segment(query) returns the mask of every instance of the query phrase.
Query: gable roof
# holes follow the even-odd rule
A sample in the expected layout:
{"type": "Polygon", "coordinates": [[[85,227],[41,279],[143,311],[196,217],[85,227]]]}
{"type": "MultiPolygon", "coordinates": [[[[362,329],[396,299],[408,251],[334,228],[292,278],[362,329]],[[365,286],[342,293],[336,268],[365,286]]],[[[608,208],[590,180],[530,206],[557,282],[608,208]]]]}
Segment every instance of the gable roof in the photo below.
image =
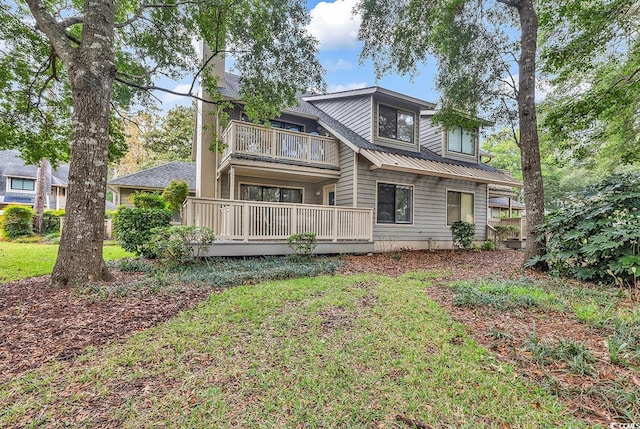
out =
{"type": "MultiPolygon", "coordinates": [[[[0,175],[5,176],[36,179],[37,175],[38,166],[32,165],[26,165],[24,160],[20,158],[18,150],[5,150],[0,152],[0,175]]],[[[65,187],[68,185],[69,164],[61,164],[55,169],[51,168],[51,185],[65,187]]]]}
{"type": "Polygon", "coordinates": [[[171,162],[110,180],[107,184],[119,187],[127,187],[157,189],[159,190],[163,189],[173,180],[186,181],[190,191],[195,191],[196,185],[196,165],[192,163],[174,161],[171,162]]]}

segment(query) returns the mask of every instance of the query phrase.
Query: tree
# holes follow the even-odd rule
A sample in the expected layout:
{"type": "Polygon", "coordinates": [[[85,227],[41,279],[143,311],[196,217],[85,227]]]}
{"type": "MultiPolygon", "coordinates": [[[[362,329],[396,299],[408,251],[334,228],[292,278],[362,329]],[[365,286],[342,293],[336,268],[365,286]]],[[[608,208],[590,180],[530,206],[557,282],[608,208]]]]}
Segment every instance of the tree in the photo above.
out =
{"type": "Polygon", "coordinates": [[[315,58],[316,42],[306,31],[308,15],[302,0],[257,2],[246,0],[140,1],[116,2],[112,0],[80,2],[25,0],[26,4],[7,0],[0,3],[2,46],[0,50],[0,83],[8,92],[20,115],[14,127],[30,130],[35,122],[42,129],[42,98],[56,78],[65,84],[61,99],[71,106],[71,156],[65,226],[62,233],[58,256],[51,278],[52,284],[62,286],[110,278],[102,257],[103,224],[109,145],[109,117],[113,108],[123,108],[136,101],[149,103],[152,90],[161,90],[194,97],[197,78],[208,92],[215,95],[217,85],[212,63],[214,56],[232,53],[242,78],[243,96],[249,103],[247,110],[252,116],[270,115],[282,105],[295,103],[295,92],[312,87],[322,87],[321,68],[315,58]],[[185,71],[194,72],[194,80],[189,91],[183,94],[154,85],[153,79],[158,76],[181,77],[185,71]],[[200,60],[192,45],[196,38],[211,46],[212,55],[200,60]]]}
{"type": "Polygon", "coordinates": [[[640,15],[640,7],[637,0],[608,0],[593,2],[571,0],[559,2],[546,2],[540,9],[541,34],[544,42],[541,54],[543,70],[551,75],[554,90],[546,99],[542,123],[550,137],[566,154],[579,161],[612,172],[621,164],[632,164],[640,161],[640,123],[637,119],[640,108],[640,15]]]}
{"type": "Polygon", "coordinates": [[[162,161],[191,161],[191,155],[193,136],[195,125],[195,111],[194,107],[178,106],[167,112],[165,116],[159,119],[159,126],[149,131],[144,137],[145,142],[144,144],[147,149],[155,152],[162,161]]]}
{"type": "Polygon", "coordinates": [[[182,181],[172,180],[163,191],[161,195],[163,199],[167,204],[167,208],[174,212],[179,211],[182,207],[182,205],[188,196],[189,191],[187,181],[182,181]]]}
{"type": "Polygon", "coordinates": [[[402,74],[415,74],[417,63],[426,61],[429,54],[436,58],[438,65],[436,87],[442,92],[440,113],[433,118],[445,127],[462,126],[468,129],[475,125],[473,118],[480,112],[491,112],[493,120],[510,125],[521,152],[524,193],[528,222],[526,260],[543,253],[543,244],[537,240],[536,227],[544,223],[543,188],[536,116],[535,95],[538,19],[533,0],[506,0],[484,1],[446,0],[436,2],[415,0],[393,1],[360,0],[355,10],[363,14],[359,36],[364,42],[362,57],[372,57],[378,75],[394,70],[402,74]],[[514,41],[509,32],[519,31],[519,39],[514,41]],[[511,73],[514,60],[518,77],[511,73]],[[519,128],[519,137],[514,131],[519,128]]]}

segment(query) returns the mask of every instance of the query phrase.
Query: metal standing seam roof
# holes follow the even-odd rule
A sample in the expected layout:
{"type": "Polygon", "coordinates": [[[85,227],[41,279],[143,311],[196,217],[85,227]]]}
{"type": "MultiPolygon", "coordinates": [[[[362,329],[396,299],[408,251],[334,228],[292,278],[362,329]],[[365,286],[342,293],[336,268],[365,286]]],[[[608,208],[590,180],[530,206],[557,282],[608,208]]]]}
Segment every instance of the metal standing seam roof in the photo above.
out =
{"type": "Polygon", "coordinates": [[[442,163],[425,159],[410,157],[394,153],[377,151],[366,149],[361,149],[360,154],[373,163],[374,168],[408,172],[412,173],[446,178],[467,180],[482,183],[490,183],[504,185],[512,187],[522,187],[521,183],[515,179],[500,172],[467,167],[459,165],[442,163]]]}

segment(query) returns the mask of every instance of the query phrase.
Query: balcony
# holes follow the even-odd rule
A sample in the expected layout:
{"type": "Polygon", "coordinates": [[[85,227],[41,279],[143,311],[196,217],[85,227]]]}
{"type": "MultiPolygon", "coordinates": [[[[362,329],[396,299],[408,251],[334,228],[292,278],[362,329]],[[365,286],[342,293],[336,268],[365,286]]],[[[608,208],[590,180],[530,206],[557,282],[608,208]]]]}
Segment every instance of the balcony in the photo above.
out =
{"type": "Polygon", "coordinates": [[[225,147],[222,157],[223,164],[234,154],[249,155],[268,158],[276,160],[300,162],[311,166],[316,165],[337,167],[339,164],[337,140],[333,138],[276,128],[268,128],[245,122],[232,121],[222,135],[222,141],[225,147]]]}

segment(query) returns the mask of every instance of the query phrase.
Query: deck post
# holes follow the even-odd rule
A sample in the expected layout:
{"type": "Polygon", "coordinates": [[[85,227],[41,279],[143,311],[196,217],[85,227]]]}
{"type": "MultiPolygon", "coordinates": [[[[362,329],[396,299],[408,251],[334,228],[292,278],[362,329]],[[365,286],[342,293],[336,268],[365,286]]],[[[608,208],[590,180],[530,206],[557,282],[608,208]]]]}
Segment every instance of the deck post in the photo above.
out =
{"type": "Polygon", "coordinates": [[[244,243],[249,241],[249,224],[250,226],[249,217],[249,206],[247,202],[243,202],[242,205],[242,228],[243,230],[242,233],[244,243]]]}
{"type": "Polygon", "coordinates": [[[297,208],[294,204],[292,207],[291,205],[291,226],[290,224],[291,235],[297,234],[297,223],[298,212],[297,208]]]}
{"type": "Polygon", "coordinates": [[[333,238],[332,239],[333,243],[338,241],[338,213],[337,206],[334,206],[333,209],[332,233],[333,238]]]}

